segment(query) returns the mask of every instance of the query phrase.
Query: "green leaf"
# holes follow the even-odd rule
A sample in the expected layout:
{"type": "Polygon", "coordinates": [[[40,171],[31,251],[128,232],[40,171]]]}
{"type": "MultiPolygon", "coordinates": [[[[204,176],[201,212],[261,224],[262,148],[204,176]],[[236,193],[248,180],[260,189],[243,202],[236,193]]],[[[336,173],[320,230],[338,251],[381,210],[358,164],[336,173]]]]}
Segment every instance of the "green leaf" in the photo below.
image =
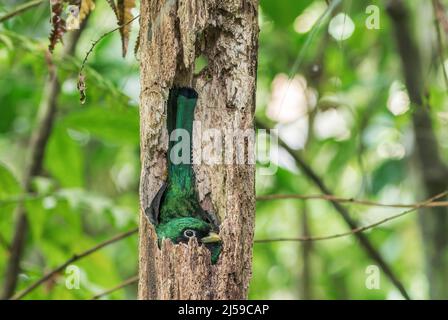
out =
{"type": "Polygon", "coordinates": [[[21,191],[22,189],[19,182],[18,181],[12,173],[5,165],[0,162],[0,201],[3,200],[13,197],[18,196],[22,193],[21,191]]]}
{"type": "Polygon", "coordinates": [[[13,198],[16,198],[22,194],[22,189],[20,184],[11,172],[5,165],[0,162],[0,232],[3,238],[8,239],[12,238],[13,228],[10,227],[14,224],[13,213],[16,208],[18,202],[13,202],[9,201],[13,198]]]}
{"type": "Polygon", "coordinates": [[[277,26],[282,27],[286,27],[292,24],[298,15],[300,15],[305,8],[312,3],[312,0],[297,0],[294,1],[290,0],[261,0],[260,5],[264,13],[272,19],[277,26]]]}
{"type": "Polygon", "coordinates": [[[49,141],[44,160],[45,168],[50,172],[53,177],[57,179],[62,187],[78,187],[83,186],[84,182],[83,174],[84,160],[82,150],[80,145],[68,135],[67,129],[61,126],[55,127],[49,141]]]}
{"type": "Polygon", "coordinates": [[[43,205],[42,199],[37,201],[27,201],[25,204],[28,219],[32,237],[35,243],[41,239],[45,225],[46,221],[46,211],[43,205]]]}
{"type": "Polygon", "coordinates": [[[97,138],[106,142],[114,144],[125,144],[138,145],[139,141],[139,122],[138,109],[134,108],[129,108],[118,110],[118,108],[89,108],[79,111],[73,112],[63,119],[63,124],[68,128],[88,133],[97,138]]]}

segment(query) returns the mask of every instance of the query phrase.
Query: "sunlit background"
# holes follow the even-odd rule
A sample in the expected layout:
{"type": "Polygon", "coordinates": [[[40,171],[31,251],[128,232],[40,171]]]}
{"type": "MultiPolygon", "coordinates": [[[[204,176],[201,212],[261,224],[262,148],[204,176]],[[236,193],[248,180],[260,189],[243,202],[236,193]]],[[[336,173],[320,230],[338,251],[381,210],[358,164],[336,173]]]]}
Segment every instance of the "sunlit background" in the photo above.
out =
{"type": "MultiPolygon", "coordinates": [[[[326,1],[261,0],[259,16],[260,38],[256,117],[264,123],[277,129],[280,137],[292,150],[296,150],[336,195],[349,198],[366,199],[386,203],[411,203],[422,200],[423,194],[419,193],[418,174],[413,168],[413,131],[410,119],[411,104],[403,81],[390,23],[381,2],[374,1],[380,8],[380,29],[366,29],[366,8],[372,1],[345,1],[326,19],[318,21],[328,7],[326,1]]],[[[98,2],[78,45],[76,59],[55,60],[62,86],[56,123],[45,153],[44,174],[33,181],[34,188],[42,197],[26,201],[30,230],[18,288],[25,288],[45,273],[72,256],[118,233],[136,227],[138,219],[139,145],[139,122],[138,118],[139,80],[138,58],[132,54],[138,28],[138,20],[133,23],[129,52],[125,60],[121,56],[121,44],[118,32],[102,39],[87,62],[87,103],[81,106],[76,85],[80,63],[94,40],[117,26],[115,16],[104,0],[98,2]]],[[[48,72],[45,57],[50,27],[48,5],[41,5],[0,25],[0,246],[0,274],[4,274],[9,254],[8,247],[13,235],[15,202],[1,201],[21,192],[16,182],[21,179],[29,138],[34,125],[48,72]]],[[[398,299],[402,296],[382,273],[379,289],[367,289],[366,284],[366,267],[374,264],[352,236],[332,240],[306,243],[294,242],[258,243],[254,245],[253,273],[249,297],[253,299],[398,299]]],[[[137,274],[137,238],[133,235],[75,263],[82,273],[79,290],[66,289],[64,273],[59,274],[26,297],[32,299],[87,299],[137,274]]],[[[257,202],[255,239],[297,237],[303,235],[321,236],[347,231],[347,227],[330,203],[322,200],[274,200],[257,202]]],[[[396,272],[413,298],[428,298],[428,290],[420,232],[415,214],[409,214],[365,233],[396,272]]],[[[290,153],[280,147],[278,157],[271,159],[278,168],[275,175],[263,175],[259,169],[267,164],[262,160],[257,170],[256,195],[288,193],[309,195],[321,193],[299,167],[290,153]]],[[[448,101],[441,68],[431,68],[432,77],[430,84],[433,120],[445,160],[448,155],[448,101]]],[[[348,204],[349,213],[364,225],[400,212],[397,208],[370,207],[348,204]]],[[[414,24],[432,26],[431,8],[422,1],[409,3],[413,12],[420,11],[414,24]]],[[[103,297],[107,299],[136,299],[136,286],[132,285],[103,297]]],[[[0,5],[0,16],[9,11],[21,1],[5,0],[0,5]]],[[[424,43],[433,29],[420,27],[417,31],[418,38],[424,43]]],[[[63,47],[59,44],[54,56],[59,57],[63,47]]]]}

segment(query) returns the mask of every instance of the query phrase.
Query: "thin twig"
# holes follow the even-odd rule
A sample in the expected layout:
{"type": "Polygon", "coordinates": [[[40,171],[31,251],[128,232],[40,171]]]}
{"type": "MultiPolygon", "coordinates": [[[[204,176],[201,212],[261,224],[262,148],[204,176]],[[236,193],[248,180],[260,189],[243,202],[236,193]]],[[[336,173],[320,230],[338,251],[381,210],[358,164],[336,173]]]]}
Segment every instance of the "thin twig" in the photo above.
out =
{"type": "Polygon", "coordinates": [[[124,24],[117,27],[101,35],[97,40],[93,41],[91,46],[87,52],[82,62],[79,73],[81,74],[90,55],[93,51],[93,50],[98,43],[107,36],[118,30],[124,26],[125,26],[131,23],[135,20],[141,16],[139,15],[135,16],[135,17],[124,24]]]}
{"type": "MultiPolygon", "coordinates": [[[[435,194],[446,189],[448,178],[448,168],[443,159],[438,136],[433,121],[432,111],[434,106],[430,104],[430,94],[428,89],[429,75],[423,73],[424,63],[418,41],[413,36],[412,20],[411,13],[407,6],[408,2],[400,0],[388,1],[386,10],[390,18],[397,54],[401,64],[401,71],[413,110],[411,115],[413,130],[413,138],[415,147],[413,153],[419,173],[419,179],[422,187],[416,191],[422,194],[435,194]]],[[[440,253],[448,251],[448,235],[446,231],[448,227],[448,221],[446,217],[446,208],[433,208],[434,214],[420,215],[420,226],[422,233],[425,250],[425,256],[427,263],[427,272],[430,296],[434,299],[446,298],[448,292],[445,285],[448,281],[448,273],[446,272],[448,265],[446,258],[440,253]]]]}
{"type": "Polygon", "coordinates": [[[91,300],[97,300],[102,297],[109,294],[114,292],[125,287],[135,283],[138,282],[138,275],[136,275],[128,279],[114,287],[98,294],[92,297],[91,300]]]}
{"type": "Polygon", "coordinates": [[[428,203],[422,202],[411,204],[402,204],[398,203],[392,204],[381,203],[368,200],[361,200],[353,198],[347,198],[330,195],[321,194],[317,195],[310,195],[288,194],[275,194],[271,195],[256,196],[256,201],[266,201],[288,199],[313,200],[322,200],[333,201],[341,203],[351,203],[360,205],[381,207],[398,208],[411,208],[434,207],[448,207],[448,201],[436,201],[428,203]]]}
{"type": "Polygon", "coordinates": [[[45,1],[43,0],[32,0],[34,1],[30,1],[17,7],[12,12],[8,13],[0,18],[0,23],[4,23],[3,22],[8,20],[36,6],[37,6],[43,2],[45,1]]]}
{"type": "Polygon", "coordinates": [[[51,271],[46,274],[31,285],[27,288],[13,296],[11,300],[17,300],[22,298],[34,290],[53,276],[58,273],[64,270],[66,267],[74,262],[79,260],[109,245],[126,238],[138,232],[138,227],[117,235],[109,239],[104,241],[89,249],[79,254],[75,254],[69,259],[51,271]]]}
{"type": "MultiPolygon", "coordinates": [[[[299,282],[299,288],[300,298],[304,300],[311,300],[313,296],[312,283],[313,274],[312,261],[312,255],[314,247],[312,242],[305,242],[300,245],[301,250],[302,264],[301,274],[301,278],[299,282]]],[[[302,235],[310,237],[311,236],[311,232],[309,214],[307,203],[303,201],[302,205],[301,224],[302,235]]]]}
{"type": "MultiPolygon", "coordinates": [[[[303,195],[297,194],[272,194],[270,195],[261,195],[256,197],[256,201],[269,201],[293,199],[304,200],[320,200],[333,201],[341,203],[350,203],[358,205],[392,208],[414,208],[416,207],[421,208],[448,207],[448,201],[435,201],[430,203],[420,202],[407,204],[399,203],[392,203],[390,204],[361,199],[349,198],[332,195],[322,194],[303,195]]],[[[38,200],[51,196],[57,196],[57,194],[41,194],[39,195],[31,193],[23,194],[1,199],[0,202],[0,207],[3,206],[16,203],[29,201],[38,200]]]]}
{"type": "Polygon", "coordinates": [[[292,238],[281,238],[265,239],[255,240],[254,243],[282,242],[291,241],[318,241],[334,239],[343,237],[366,231],[367,230],[374,228],[385,223],[403,216],[408,214],[414,212],[420,208],[424,207],[424,205],[429,203],[448,194],[448,190],[442,193],[431,198],[424,202],[419,206],[414,207],[411,209],[389,217],[380,220],[371,224],[353,229],[349,231],[325,236],[313,237],[308,236],[292,238]]]}

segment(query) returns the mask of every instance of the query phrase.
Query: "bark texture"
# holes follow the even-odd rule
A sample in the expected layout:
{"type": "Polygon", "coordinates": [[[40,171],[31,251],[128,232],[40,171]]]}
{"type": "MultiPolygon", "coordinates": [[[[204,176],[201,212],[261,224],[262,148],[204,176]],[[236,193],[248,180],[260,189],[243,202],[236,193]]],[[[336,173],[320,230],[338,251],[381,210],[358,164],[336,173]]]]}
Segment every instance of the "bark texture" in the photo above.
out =
{"type": "MultiPolygon", "coordinates": [[[[139,299],[246,299],[251,272],[251,266],[255,205],[254,184],[255,166],[246,164],[214,164],[207,161],[224,157],[224,151],[218,147],[214,148],[200,139],[200,135],[210,129],[217,129],[221,132],[252,129],[255,101],[258,26],[257,21],[258,0],[142,0],[140,23],[141,95],[141,160],[142,164],[140,194],[141,208],[140,212],[139,299]],[[187,245],[175,245],[165,240],[160,251],[157,245],[154,228],[146,219],[144,212],[166,178],[166,154],[168,143],[166,124],[166,105],[169,89],[175,85],[192,87],[200,94],[194,119],[200,122],[200,130],[195,129],[193,140],[196,180],[200,200],[204,209],[214,212],[220,222],[220,235],[223,240],[223,251],[217,264],[211,266],[209,251],[192,241],[187,245]],[[195,63],[200,56],[209,63],[199,73],[195,73],[195,63]],[[212,158],[204,157],[201,163],[196,162],[205,149],[211,151],[212,158]]],[[[254,149],[254,139],[245,139],[246,155],[254,149]]],[[[222,137],[220,143],[224,146],[227,140],[222,137]]]]}

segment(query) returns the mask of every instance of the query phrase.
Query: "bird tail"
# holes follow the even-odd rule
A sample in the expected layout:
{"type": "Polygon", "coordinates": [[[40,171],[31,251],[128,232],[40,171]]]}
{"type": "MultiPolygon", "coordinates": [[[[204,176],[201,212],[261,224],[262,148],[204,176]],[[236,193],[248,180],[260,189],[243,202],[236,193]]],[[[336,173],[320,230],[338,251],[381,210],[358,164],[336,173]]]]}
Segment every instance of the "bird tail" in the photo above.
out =
{"type": "Polygon", "coordinates": [[[193,126],[195,109],[198,96],[197,92],[193,88],[181,87],[179,88],[175,87],[170,90],[167,109],[167,125],[169,136],[168,159],[168,166],[169,176],[175,178],[184,187],[190,187],[193,180],[192,157],[193,126]],[[186,179],[190,181],[182,181],[186,179]]]}

